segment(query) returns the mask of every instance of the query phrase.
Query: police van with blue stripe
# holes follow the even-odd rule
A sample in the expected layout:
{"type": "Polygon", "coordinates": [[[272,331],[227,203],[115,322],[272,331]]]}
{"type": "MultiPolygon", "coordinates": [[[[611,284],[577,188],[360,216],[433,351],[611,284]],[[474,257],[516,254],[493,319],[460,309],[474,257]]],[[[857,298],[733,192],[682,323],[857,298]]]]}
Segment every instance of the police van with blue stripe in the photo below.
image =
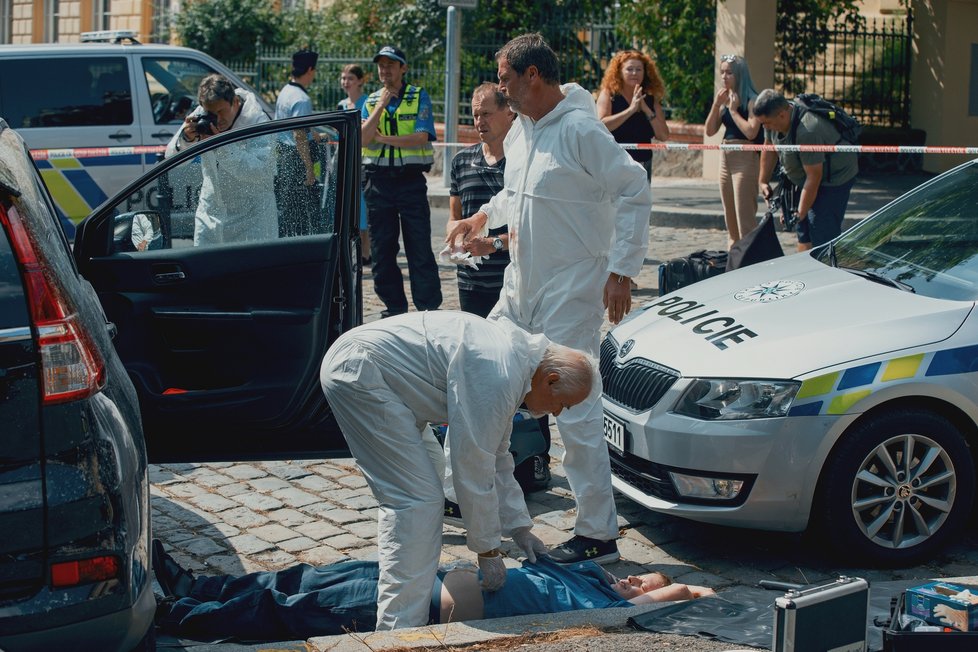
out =
{"type": "MultiPolygon", "coordinates": [[[[83,33],[79,44],[0,45],[0,116],[25,139],[62,216],[75,223],[155,164],[186,115],[197,105],[196,97],[199,81],[212,72],[223,74],[240,87],[252,90],[246,83],[219,62],[199,51],[175,46],[137,43],[135,31],[116,30],[83,33]]],[[[256,94],[270,118],[274,111],[256,94]]]]}
{"type": "Polygon", "coordinates": [[[608,334],[601,348],[601,370],[604,383],[605,435],[610,453],[615,488],[649,509],[709,523],[790,532],[810,529],[850,560],[883,565],[912,564],[935,553],[971,518],[975,494],[978,427],[978,160],[941,175],[882,208],[830,243],[813,250],[736,270],[677,290],[642,306],[608,334]]]}

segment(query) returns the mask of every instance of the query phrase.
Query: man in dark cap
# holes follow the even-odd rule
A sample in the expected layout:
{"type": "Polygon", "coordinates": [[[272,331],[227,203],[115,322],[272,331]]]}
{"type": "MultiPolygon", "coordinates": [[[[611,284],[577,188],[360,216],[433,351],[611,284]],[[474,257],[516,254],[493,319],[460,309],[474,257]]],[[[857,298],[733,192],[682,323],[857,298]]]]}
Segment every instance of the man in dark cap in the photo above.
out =
{"type": "Polygon", "coordinates": [[[398,265],[399,234],[403,237],[413,301],[418,310],[434,310],[440,306],[442,299],[440,280],[431,244],[430,210],[424,173],[431,169],[433,161],[432,141],[436,139],[430,98],[425,90],[404,81],[407,65],[406,57],[401,49],[388,45],[381,48],[374,58],[382,88],[369,96],[362,110],[363,188],[367,207],[375,292],[385,305],[382,315],[386,317],[407,312],[408,308],[402,273],[398,265]]]}
{"type": "MultiPolygon", "coordinates": [[[[312,233],[317,222],[314,214],[319,204],[315,192],[316,180],[311,133],[305,130],[296,130],[282,135],[277,151],[277,165],[276,198],[278,207],[280,235],[285,237],[312,233]]],[[[315,77],[318,53],[303,49],[292,54],[292,68],[290,80],[279,93],[276,104],[275,119],[284,119],[312,114],[312,104],[308,89],[315,77]]]]}

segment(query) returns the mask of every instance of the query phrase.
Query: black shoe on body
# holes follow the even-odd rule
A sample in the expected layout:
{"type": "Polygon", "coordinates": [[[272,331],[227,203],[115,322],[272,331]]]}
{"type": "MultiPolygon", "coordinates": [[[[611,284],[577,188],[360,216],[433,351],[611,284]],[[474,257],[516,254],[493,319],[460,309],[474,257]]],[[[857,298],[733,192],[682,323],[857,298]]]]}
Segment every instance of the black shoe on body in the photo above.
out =
{"type": "Polygon", "coordinates": [[[155,577],[165,596],[180,598],[189,596],[195,579],[191,572],[183,568],[164,550],[162,542],[155,538],[152,542],[152,565],[155,577]]]}
{"type": "Polygon", "coordinates": [[[457,527],[464,528],[464,521],[462,520],[460,506],[456,503],[445,498],[443,521],[446,523],[457,527]]]}
{"type": "Polygon", "coordinates": [[[569,540],[551,549],[549,555],[552,560],[560,564],[571,564],[586,561],[592,561],[600,564],[614,562],[621,558],[615,540],[603,541],[581,536],[574,536],[569,540]]]}

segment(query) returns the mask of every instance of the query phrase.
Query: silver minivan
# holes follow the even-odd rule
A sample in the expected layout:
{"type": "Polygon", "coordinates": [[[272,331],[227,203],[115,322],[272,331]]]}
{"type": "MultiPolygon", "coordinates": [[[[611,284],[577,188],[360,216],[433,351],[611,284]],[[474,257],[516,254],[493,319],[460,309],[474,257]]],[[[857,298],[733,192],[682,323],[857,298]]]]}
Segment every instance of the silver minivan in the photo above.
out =
{"type": "MultiPolygon", "coordinates": [[[[0,116],[23,137],[62,216],[77,222],[156,163],[185,116],[196,104],[196,91],[201,78],[217,71],[244,89],[254,90],[224,65],[200,51],[182,47],[135,42],[135,32],[111,31],[83,33],[81,44],[0,45],[0,116]]],[[[274,112],[256,93],[271,118],[274,112]]]]}

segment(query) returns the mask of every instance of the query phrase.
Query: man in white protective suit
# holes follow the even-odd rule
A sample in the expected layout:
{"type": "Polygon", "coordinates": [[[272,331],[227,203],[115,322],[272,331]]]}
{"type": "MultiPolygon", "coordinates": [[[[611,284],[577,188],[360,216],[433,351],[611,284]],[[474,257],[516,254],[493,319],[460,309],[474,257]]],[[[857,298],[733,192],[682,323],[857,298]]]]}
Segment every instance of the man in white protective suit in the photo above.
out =
{"type": "Polygon", "coordinates": [[[378,545],[379,568],[377,630],[426,625],[441,548],[444,458],[438,446],[431,447],[428,423],[449,423],[450,460],[456,498],[462,509],[468,548],[477,554],[483,589],[498,590],[505,583],[506,571],[499,548],[502,535],[510,536],[532,562],[547,548],[531,531],[532,524],[519,486],[513,476],[514,462],[509,450],[514,412],[524,401],[532,414],[557,414],[585,400],[598,381],[596,362],[585,354],[505,324],[494,324],[472,314],[449,311],[428,311],[405,314],[360,326],[342,335],[328,351],[321,367],[322,388],[353,454],[379,504],[378,545]]]}
{"type": "MultiPolygon", "coordinates": [[[[200,158],[202,183],[195,212],[194,246],[216,245],[239,242],[276,239],[278,235],[278,216],[273,184],[275,160],[270,137],[266,136],[226,145],[220,149],[203,153],[200,158]]],[[[236,88],[231,81],[222,75],[214,73],[204,78],[198,88],[199,106],[185,118],[184,123],[168,144],[165,155],[169,157],[194,143],[220,133],[269,121],[258,100],[252,92],[236,88]]]]}
{"type": "MultiPolygon", "coordinates": [[[[499,87],[519,116],[503,143],[507,162],[503,189],[470,218],[449,223],[448,242],[463,234],[467,241],[501,224],[509,223],[511,264],[507,268],[501,297],[488,319],[507,320],[530,332],[545,334],[550,340],[598,356],[605,308],[612,323],[617,323],[631,310],[631,278],[639,274],[647,249],[652,196],[644,168],[632,160],[596,116],[595,103],[590,93],[576,84],[559,85],[557,58],[540,34],[525,34],[511,40],[497,54],[499,87]]],[[[556,419],[565,450],[563,466],[578,505],[574,537],[549,552],[561,564],[588,560],[606,564],[620,558],[616,542],[618,532],[608,453],[603,438],[601,392],[596,390],[581,407],[556,419]]]]}

